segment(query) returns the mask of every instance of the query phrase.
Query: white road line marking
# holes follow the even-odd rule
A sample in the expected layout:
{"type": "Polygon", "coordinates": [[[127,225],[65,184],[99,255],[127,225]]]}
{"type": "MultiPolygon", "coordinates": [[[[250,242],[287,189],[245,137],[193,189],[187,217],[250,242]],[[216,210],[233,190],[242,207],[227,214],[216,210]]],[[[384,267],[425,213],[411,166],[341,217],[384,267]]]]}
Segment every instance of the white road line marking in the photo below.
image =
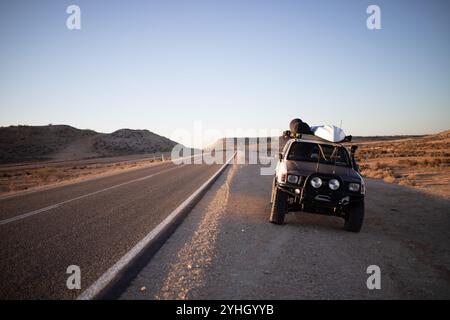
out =
{"type": "Polygon", "coordinates": [[[57,208],[68,203],[88,197],[94,195],[113,189],[132,183],[145,180],[160,174],[185,166],[185,164],[181,165],[178,165],[174,167],[164,170],[139,178],[115,185],[83,195],[55,204],[39,209],[10,218],[6,219],[0,221],[0,225],[4,225],[18,220],[24,219],[31,216],[57,208]]]}
{"type": "Polygon", "coordinates": [[[237,152],[235,152],[216,173],[201,186],[173,211],[159,224],[152,230],[118,261],[102,275],[89,287],[77,297],[77,300],[90,300],[95,298],[101,291],[105,289],[107,285],[113,281],[118,274],[127,266],[146,248],[148,244],[159,236],[170,224],[174,222],[177,218],[190,204],[192,200],[193,200],[211,184],[222,172],[235,156],[237,152]]]}
{"type": "MultiPolygon", "coordinates": [[[[60,184],[43,186],[32,190],[22,191],[16,193],[4,195],[0,196],[0,201],[3,200],[28,195],[33,193],[45,191],[59,188],[67,186],[71,186],[82,183],[94,181],[102,179],[107,178],[121,174],[133,172],[133,171],[146,169],[166,164],[169,162],[173,162],[171,159],[163,161],[153,163],[148,166],[141,168],[128,169],[125,171],[119,171],[108,174],[98,176],[86,177],[85,179],[78,181],[67,181],[60,184]]],[[[195,158],[201,156],[201,155],[187,156],[178,159],[181,160],[186,159],[191,157],[195,158]]],[[[149,159],[153,159],[151,158],[145,158],[144,160],[149,159]]],[[[133,159],[128,161],[134,161],[133,159]]],[[[118,163],[123,163],[119,161],[118,163]]]]}

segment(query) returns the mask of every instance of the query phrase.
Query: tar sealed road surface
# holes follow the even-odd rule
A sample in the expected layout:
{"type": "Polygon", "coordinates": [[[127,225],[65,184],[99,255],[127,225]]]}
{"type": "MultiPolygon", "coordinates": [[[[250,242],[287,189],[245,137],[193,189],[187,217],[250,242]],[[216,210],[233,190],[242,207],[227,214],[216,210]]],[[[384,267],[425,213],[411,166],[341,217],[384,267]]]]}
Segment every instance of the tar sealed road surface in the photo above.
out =
{"type": "Polygon", "coordinates": [[[48,190],[21,195],[0,200],[0,299],[74,299],[116,262],[219,169],[221,165],[175,165],[169,162],[163,164],[48,190]],[[66,272],[69,265],[79,266],[81,271],[81,290],[69,290],[65,284],[69,276],[66,272]]]}

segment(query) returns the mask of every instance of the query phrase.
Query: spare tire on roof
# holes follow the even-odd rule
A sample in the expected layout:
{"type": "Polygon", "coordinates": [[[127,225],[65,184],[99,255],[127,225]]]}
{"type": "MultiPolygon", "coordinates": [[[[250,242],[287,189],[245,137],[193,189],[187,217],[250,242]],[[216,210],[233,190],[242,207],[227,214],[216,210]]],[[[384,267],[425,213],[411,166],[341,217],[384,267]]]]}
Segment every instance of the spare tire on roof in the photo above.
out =
{"type": "Polygon", "coordinates": [[[309,125],[298,118],[294,119],[290,122],[290,128],[291,134],[295,136],[297,134],[313,134],[309,125]]]}

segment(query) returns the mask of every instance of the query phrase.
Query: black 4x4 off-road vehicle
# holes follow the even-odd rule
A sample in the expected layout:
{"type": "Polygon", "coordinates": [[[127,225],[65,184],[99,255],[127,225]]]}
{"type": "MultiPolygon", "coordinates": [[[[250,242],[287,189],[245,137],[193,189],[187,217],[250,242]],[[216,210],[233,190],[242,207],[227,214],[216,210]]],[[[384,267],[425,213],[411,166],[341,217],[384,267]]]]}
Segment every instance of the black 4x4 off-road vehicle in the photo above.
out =
{"type": "Polygon", "coordinates": [[[365,186],[354,157],[356,147],[352,145],[350,154],[344,144],[329,142],[313,135],[304,134],[296,138],[289,139],[285,145],[283,152],[279,154],[279,161],[277,165],[272,190],[272,206],[270,221],[276,224],[283,224],[285,216],[288,212],[300,211],[337,216],[344,218],[345,222],[344,228],[348,231],[359,232],[362,226],[364,217],[364,204],[365,186]]]}

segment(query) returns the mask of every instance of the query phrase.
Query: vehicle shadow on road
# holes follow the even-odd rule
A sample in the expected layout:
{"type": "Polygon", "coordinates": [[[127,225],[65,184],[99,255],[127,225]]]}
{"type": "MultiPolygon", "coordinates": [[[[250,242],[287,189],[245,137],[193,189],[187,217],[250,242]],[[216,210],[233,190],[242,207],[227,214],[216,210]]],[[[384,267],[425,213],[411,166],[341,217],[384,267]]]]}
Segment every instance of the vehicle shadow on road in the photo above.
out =
{"type": "Polygon", "coordinates": [[[286,225],[298,227],[303,229],[306,228],[315,230],[319,231],[324,230],[330,231],[343,232],[343,228],[344,220],[341,218],[332,216],[320,215],[303,212],[296,212],[294,213],[290,213],[286,216],[285,223],[286,225]]]}

